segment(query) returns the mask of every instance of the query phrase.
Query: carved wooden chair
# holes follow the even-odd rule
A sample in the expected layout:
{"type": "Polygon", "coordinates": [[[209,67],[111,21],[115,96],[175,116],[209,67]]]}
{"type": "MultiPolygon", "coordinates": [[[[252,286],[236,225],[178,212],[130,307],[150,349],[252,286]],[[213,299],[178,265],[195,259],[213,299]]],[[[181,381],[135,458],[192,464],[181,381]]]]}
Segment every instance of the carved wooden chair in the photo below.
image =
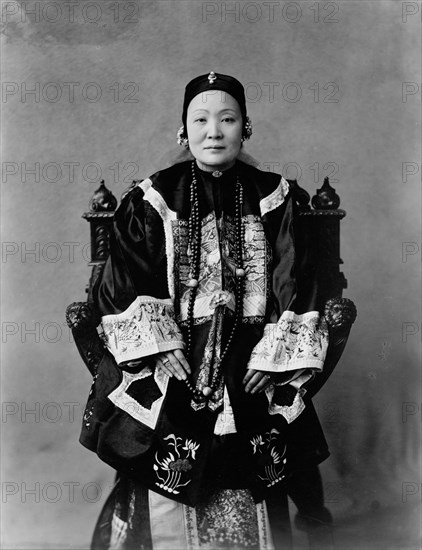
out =
{"type": "MultiPolygon", "coordinates": [[[[317,375],[307,388],[307,393],[313,395],[320,389],[330,375],[342,353],[352,325],[356,317],[356,309],[352,301],[342,297],[343,290],[347,287],[347,281],[339,268],[343,262],[340,257],[340,223],[347,213],[339,207],[340,199],[326,177],[323,185],[312,199],[310,207],[310,196],[307,191],[299,186],[296,180],[289,180],[290,187],[299,210],[299,217],[296,229],[297,239],[307,239],[309,248],[313,251],[313,266],[318,282],[318,299],[319,309],[324,312],[331,334],[339,343],[336,349],[337,361],[330,363],[330,368],[317,375]]],[[[100,319],[93,306],[92,291],[95,282],[100,274],[109,255],[109,238],[115,210],[117,206],[117,198],[105,187],[103,179],[100,185],[89,202],[89,210],[81,216],[90,223],[91,255],[91,275],[86,289],[87,297],[86,302],[75,302],[68,306],[66,313],[66,320],[73,333],[76,345],[82,358],[92,375],[96,374],[96,369],[104,353],[104,348],[96,330],[100,319]]]]}
{"type": "MultiPolygon", "coordinates": [[[[295,229],[296,239],[305,241],[307,249],[312,251],[312,276],[317,278],[318,294],[317,298],[319,310],[324,312],[330,333],[330,346],[323,372],[316,375],[306,387],[306,399],[311,399],[325,383],[341,357],[348,338],[351,327],[356,317],[356,308],[352,301],[342,297],[343,291],[347,286],[347,281],[340,269],[342,262],[340,255],[340,223],[347,213],[339,208],[340,199],[326,177],[323,185],[313,197],[311,202],[309,193],[298,185],[296,180],[289,180],[290,187],[299,212],[295,229]]],[[[100,318],[94,307],[92,296],[92,289],[103,268],[109,254],[109,238],[117,201],[102,181],[100,186],[94,194],[89,205],[89,211],[81,216],[90,223],[91,241],[91,274],[86,290],[88,299],[84,302],[76,302],[67,307],[66,320],[72,331],[76,345],[83,360],[90,372],[94,377],[105,352],[103,344],[98,335],[96,328],[100,322],[100,318]]],[[[315,534],[317,530],[310,520],[308,526],[300,527],[298,520],[300,513],[296,517],[296,525],[308,532],[311,548],[329,548],[330,544],[323,537],[319,544],[315,534]]],[[[321,502],[321,509],[328,514],[328,524],[331,516],[321,502]]],[[[318,468],[313,476],[319,476],[318,468]]],[[[309,484],[314,482],[309,477],[309,484]]]]}

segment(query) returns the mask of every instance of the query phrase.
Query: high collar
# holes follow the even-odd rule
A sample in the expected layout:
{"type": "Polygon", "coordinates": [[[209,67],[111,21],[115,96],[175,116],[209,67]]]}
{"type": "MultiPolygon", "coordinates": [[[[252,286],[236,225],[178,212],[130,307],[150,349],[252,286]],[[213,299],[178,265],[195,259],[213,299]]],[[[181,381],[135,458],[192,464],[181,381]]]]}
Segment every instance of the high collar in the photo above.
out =
{"type": "Polygon", "coordinates": [[[233,166],[226,170],[225,171],[217,170],[211,172],[205,171],[199,168],[197,163],[195,169],[200,176],[204,182],[216,183],[215,184],[223,183],[227,184],[227,183],[236,181],[237,167],[237,161],[233,166]],[[222,174],[217,176],[215,173],[222,174]]]}

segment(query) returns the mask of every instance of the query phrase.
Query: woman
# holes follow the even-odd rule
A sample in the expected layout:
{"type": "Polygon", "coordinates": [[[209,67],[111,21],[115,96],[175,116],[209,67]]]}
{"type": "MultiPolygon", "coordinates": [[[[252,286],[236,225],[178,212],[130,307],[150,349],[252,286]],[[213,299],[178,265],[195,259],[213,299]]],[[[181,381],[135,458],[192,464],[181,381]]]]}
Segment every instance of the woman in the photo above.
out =
{"type": "Polygon", "coordinates": [[[125,196],[115,215],[110,257],[93,293],[102,318],[101,333],[117,375],[103,374],[103,390],[119,415],[103,429],[101,457],[121,472],[118,481],[98,523],[93,548],[274,548],[281,503],[286,504],[285,487],[297,468],[320,462],[329,454],[314,411],[304,406],[305,385],[323,366],[328,344],[327,328],[316,307],[316,283],[307,271],[306,252],[294,241],[294,204],[287,181],[280,176],[251,167],[238,160],[243,141],[253,133],[247,113],[243,85],[232,77],[212,72],[192,80],[186,87],[179,142],[189,148],[195,160],[179,163],[137,184],[125,196]],[[289,427],[295,419],[299,430],[308,427],[301,442],[289,427]]]}

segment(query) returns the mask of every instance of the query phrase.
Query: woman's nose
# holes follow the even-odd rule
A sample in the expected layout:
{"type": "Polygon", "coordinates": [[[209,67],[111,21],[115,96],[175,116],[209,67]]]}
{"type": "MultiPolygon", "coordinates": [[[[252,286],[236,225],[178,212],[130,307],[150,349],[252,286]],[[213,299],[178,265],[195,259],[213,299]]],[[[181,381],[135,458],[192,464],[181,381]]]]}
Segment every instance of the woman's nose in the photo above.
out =
{"type": "Polygon", "coordinates": [[[217,139],[222,137],[222,133],[220,125],[217,121],[210,121],[209,124],[208,128],[207,137],[211,139],[217,139]]]}

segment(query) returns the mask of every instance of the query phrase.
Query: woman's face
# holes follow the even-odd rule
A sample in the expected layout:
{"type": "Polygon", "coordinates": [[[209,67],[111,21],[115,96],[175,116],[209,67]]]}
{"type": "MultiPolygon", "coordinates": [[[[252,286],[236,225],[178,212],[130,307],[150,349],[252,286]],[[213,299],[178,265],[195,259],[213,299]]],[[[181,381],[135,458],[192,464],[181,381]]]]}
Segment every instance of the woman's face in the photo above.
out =
{"type": "Polygon", "coordinates": [[[207,171],[222,170],[230,168],[234,163],[240,151],[242,134],[242,116],[238,102],[231,95],[219,90],[215,90],[201,93],[194,97],[188,107],[187,114],[187,131],[189,142],[189,147],[200,168],[207,171]]]}

